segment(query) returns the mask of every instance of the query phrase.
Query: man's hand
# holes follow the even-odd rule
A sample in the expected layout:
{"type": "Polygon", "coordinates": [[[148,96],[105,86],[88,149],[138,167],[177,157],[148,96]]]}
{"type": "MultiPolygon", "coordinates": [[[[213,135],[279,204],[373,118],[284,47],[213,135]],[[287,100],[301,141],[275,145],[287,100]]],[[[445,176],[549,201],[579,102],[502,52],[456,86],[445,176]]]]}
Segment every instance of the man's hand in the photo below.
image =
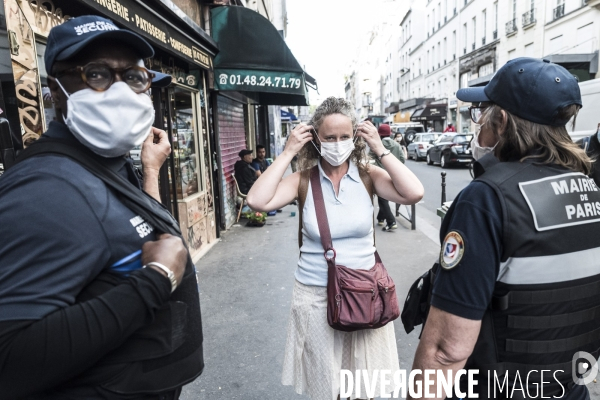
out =
{"type": "Polygon", "coordinates": [[[147,139],[143,142],[141,153],[141,159],[143,170],[143,186],[144,190],[158,201],[161,202],[159,187],[158,183],[159,171],[161,167],[171,152],[171,148],[166,131],[153,127],[147,139]]]}
{"type": "Polygon", "coordinates": [[[155,171],[157,173],[171,152],[171,147],[166,132],[157,128],[152,127],[151,131],[147,138],[142,145],[141,155],[141,159],[144,175],[151,171],[155,171]]]}
{"type": "MultiPolygon", "coordinates": [[[[157,262],[166,266],[174,273],[178,286],[181,282],[187,262],[188,253],[180,238],[169,234],[161,234],[156,241],[150,241],[143,244],[142,251],[142,265],[146,265],[150,262],[157,262]]],[[[149,266],[162,274],[166,274],[162,270],[156,267],[149,266]]]]}

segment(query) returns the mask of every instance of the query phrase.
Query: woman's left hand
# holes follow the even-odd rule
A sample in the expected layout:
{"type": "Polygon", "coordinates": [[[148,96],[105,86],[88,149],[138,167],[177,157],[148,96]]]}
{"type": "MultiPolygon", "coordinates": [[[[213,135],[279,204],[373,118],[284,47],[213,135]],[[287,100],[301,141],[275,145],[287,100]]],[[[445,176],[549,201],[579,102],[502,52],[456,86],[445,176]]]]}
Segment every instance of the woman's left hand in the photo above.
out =
{"type": "Polygon", "coordinates": [[[357,136],[363,138],[367,143],[372,152],[376,154],[381,154],[386,150],[382,142],[377,129],[370,121],[365,121],[358,124],[357,131],[357,136]]]}

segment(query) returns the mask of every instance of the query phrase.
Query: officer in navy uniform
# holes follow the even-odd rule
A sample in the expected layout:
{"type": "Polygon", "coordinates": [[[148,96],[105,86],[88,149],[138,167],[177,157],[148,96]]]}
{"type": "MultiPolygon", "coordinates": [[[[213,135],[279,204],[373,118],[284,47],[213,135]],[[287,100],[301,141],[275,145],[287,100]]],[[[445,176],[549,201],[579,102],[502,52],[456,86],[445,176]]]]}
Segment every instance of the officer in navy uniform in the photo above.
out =
{"type": "MultiPolygon", "coordinates": [[[[154,50],[140,35],[118,28],[112,21],[95,16],[80,16],[55,27],[49,33],[45,55],[45,64],[58,120],[52,121],[40,139],[21,153],[19,162],[0,178],[0,387],[1,399],[177,399],[183,385],[195,379],[203,371],[202,334],[197,281],[193,264],[172,217],[161,204],[142,192],[131,162],[124,157],[136,145],[152,146],[153,138],[145,139],[153,132],[154,110],[148,93],[154,74],[143,67],[143,59],[153,56],[154,50]],[[92,160],[114,176],[147,207],[136,208],[106,181],[67,155],[47,154],[24,157],[49,144],[59,144],[92,160]]],[[[156,181],[155,175],[144,178],[144,188],[156,181]]],[[[142,150],[143,163],[148,153],[142,150]]],[[[163,131],[160,140],[167,139],[163,131]]]]}
{"type": "MultiPolygon", "coordinates": [[[[591,365],[577,362],[581,354],[590,353],[589,359],[597,359],[600,339],[600,191],[588,176],[592,163],[583,150],[571,141],[565,126],[582,105],[577,79],[562,67],[542,59],[520,58],[510,61],[499,70],[487,86],[461,89],[456,94],[460,100],[473,103],[470,117],[481,126],[472,143],[479,171],[485,171],[459,194],[444,219],[440,230],[441,250],[438,269],[433,285],[430,310],[415,357],[413,369],[479,370],[477,392],[480,398],[530,398],[553,397],[568,399],[589,399],[588,389],[571,369],[575,361],[578,375],[591,365]]],[[[460,387],[464,395],[467,384],[463,378],[460,387]]]]}

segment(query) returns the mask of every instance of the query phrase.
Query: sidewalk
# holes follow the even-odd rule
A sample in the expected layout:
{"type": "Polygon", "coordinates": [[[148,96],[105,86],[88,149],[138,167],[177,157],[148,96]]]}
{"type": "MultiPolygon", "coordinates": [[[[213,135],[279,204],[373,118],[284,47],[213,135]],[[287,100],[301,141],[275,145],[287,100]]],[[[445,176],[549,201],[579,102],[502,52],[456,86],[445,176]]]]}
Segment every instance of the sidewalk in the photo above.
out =
{"type": "MultiPolygon", "coordinates": [[[[297,395],[292,387],[281,385],[280,381],[288,318],[298,252],[297,236],[298,215],[296,206],[286,206],[282,212],[269,219],[263,228],[236,226],[224,233],[220,241],[197,265],[199,280],[204,333],[205,371],[197,380],[185,387],[181,398],[185,400],[240,399],[250,400],[257,399],[308,399],[305,395],[297,395]],[[295,217],[289,216],[292,211],[297,212],[295,217]]],[[[412,282],[430,267],[438,256],[439,246],[419,230],[411,231],[403,226],[409,225],[399,219],[398,229],[392,233],[383,232],[376,226],[376,243],[383,261],[396,284],[401,308],[412,282]]],[[[418,340],[420,327],[409,335],[405,334],[401,322],[397,319],[395,326],[401,368],[410,369],[418,340]]]]}

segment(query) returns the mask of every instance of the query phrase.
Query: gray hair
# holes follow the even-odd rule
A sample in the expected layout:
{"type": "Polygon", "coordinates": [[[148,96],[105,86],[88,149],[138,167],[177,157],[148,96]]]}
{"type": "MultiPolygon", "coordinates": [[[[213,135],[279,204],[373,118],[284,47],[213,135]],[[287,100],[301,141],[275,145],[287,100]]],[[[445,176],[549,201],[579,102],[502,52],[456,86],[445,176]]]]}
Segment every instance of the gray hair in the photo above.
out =
{"type": "MultiPolygon", "coordinates": [[[[309,123],[317,132],[326,117],[335,114],[340,114],[346,116],[351,119],[353,132],[355,132],[357,127],[357,119],[354,111],[354,107],[352,103],[343,98],[327,97],[316,109],[309,123]]],[[[307,142],[298,154],[298,162],[300,170],[308,169],[315,165],[320,156],[319,152],[315,149],[314,143],[307,142]]],[[[355,162],[359,169],[366,171],[368,170],[368,163],[365,162],[365,144],[361,137],[355,144],[355,148],[351,154],[350,159],[355,162]]]]}

